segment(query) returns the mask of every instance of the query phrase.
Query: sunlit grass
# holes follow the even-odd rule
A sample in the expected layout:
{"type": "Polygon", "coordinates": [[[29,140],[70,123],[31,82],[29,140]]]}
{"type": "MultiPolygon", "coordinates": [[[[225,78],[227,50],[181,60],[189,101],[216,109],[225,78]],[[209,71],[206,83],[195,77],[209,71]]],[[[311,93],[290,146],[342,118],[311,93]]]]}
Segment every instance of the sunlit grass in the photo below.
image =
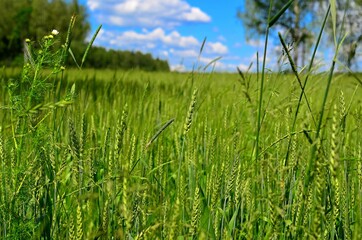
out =
{"type": "Polygon", "coordinates": [[[0,236],[5,239],[205,239],[337,239],[360,239],[362,235],[362,183],[361,134],[362,94],[359,81],[349,74],[335,74],[333,68],[328,73],[312,73],[304,90],[298,80],[307,78],[306,72],[289,74],[264,71],[260,80],[257,73],[205,73],[201,70],[188,73],[152,73],[133,70],[125,71],[64,68],[61,60],[64,53],[50,48],[33,59],[38,68],[26,63],[23,69],[4,69],[0,71],[1,86],[0,170],[0,236]]]}

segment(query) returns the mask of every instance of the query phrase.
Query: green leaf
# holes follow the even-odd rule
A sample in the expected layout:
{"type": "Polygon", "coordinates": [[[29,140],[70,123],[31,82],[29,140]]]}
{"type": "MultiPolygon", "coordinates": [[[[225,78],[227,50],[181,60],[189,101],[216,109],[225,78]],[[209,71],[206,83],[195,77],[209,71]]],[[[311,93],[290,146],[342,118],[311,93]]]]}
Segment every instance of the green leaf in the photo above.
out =
{"type": "Polygon", "coordinates": [[[199,54],[200,56],[203,51],[203,49],[207,39],[207,37],[205,37],[202,43],[199,54]]]}
{"type": "Polygon", "coordinates": [[[348,35],[348,33],[345,33],[342,38],[337,44],[337,46],[334,57],[334,61],[338,60],[337,59],[339,50],[345,40],[348,35]]]}
{"type": "Polygon", "coordinates": [[[333,34],[335,45],[336,46],[337,46],[336,29],[336,1],[334,0],[330,0],[331,13],[332,21],[333,34]]]}
{"type": "Polygon", "coordinates": [[[234,213],[228,225],[229,229],[229,231],[231,234],[234,229],[236,220],[238,214],[239,206],[234,213]]]}
{"type": "Polygon", "coordinates": [[[208,67],[222,58],[221,56],[219,57],[218,57],[209,62],[203,69],[205,71],[208,67]]]}
{"type": "Polygon", "coordinates": [[[74,82],[71,88],[70,93],[73,99],[75,95],[75,84],[74,82]]]}
{"type": "Polygon", "coordinates": [[[90,49],[98,34],[102,27],[102,25],[100,25],[97,29],[91,40],[88,45],[85,51],[82,59],[81,66],[82,67],[84,63],[90,49]]]}
{"type": "Polygon", "coordinates": [[[285,4],[281,10],[272,18],[270,19],[268,24],[268,28],[271,28],[284,13],[294,1],[295,0],[291,0],[286,4],[285,4]]]}
{"type": "Polygon", "coordinates": [[[157,138],[166,128],[174,122],[175,118],[173,118],[171,119],[164,124],[156,133],[146,145],[146,148],[148,148],[157,138]]]}
{"type": "Polygon", "coordinates": [[[70,54],[73,60],[79,69],[81,69],[81,68],[77,62],[76,58],[75,58],[74,54],[71,49],[70,47],[68,50],[68,51],[70,54]]]}

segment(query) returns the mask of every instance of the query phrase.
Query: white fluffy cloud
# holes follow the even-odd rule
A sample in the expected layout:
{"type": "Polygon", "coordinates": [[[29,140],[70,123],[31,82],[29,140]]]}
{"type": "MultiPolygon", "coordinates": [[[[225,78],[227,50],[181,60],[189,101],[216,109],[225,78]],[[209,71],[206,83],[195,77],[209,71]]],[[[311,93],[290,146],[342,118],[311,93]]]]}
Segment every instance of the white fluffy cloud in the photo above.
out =
{"type": "Polygon", "coordinates": [[[260,40],[258,39],[251,39],[247,41],[247,44],[252,47],[257,48],[262,47],[262,44],[260,40]]]}
{"type": "Polygon", "coordinates": [[[182,64],[174,64],[176,65],[171,65],[170,67],[171,71],[184,72],[187,70],[186,66],[182,64]]]}
{"type": "Polygon", "coordinates": [[[237,67],[242,71],[244,72],[249,70],[249,66],[251,65],[241,64],[239,64],[237,67]]]}
{"type": "Polygon", "coordinates": [[[151,46],[153,48],[159,45],[163,46],[181,48],[191,48],[199,46],[199,41],[195,37],[191,36],[182,36],[179,32],[175,31],[171,31],[170,33],[166,33],[162,28],[157,28],[151,31],[147,31],[137,32],[133,30],[126,31],[119,33],[112,31],[102,30],[97,40],[99,45],[103,45],[109,43],[110,47],[119,48],[135,48],[151,46]]]}
{"type": "Polygon", "coordinates": [[[227,46],[226,46],[220,42],[209,42],[208,44],[207,42],[206,48],[206,52],[209,52],[219,54],[225,54],[229,51],[228,50],[227,46]]]}
{"type": "Polygon", "coordinates": [[[90,10],[95,13],[100,21],[106,24],[111,24],[116,26],[151,27],[173,27],[178,26],[185,22],[211,22],[211,17],[199,8],[191,6],[184,0],[88,0],[87,5],[90,10]]]}
{"type": "MultiPolygon", "coordinates": [[[[176,56],[188,58],[196,58],[199,54],[199,50],[202,44],[199,40],[192,36],[183,36],[177,31],[166,32],[163,28],[157,28],[151,31],[142,30],[142,32],[139,32],[132,30],[116,33],[115,31],[101,30],[97,39],[96,40],[96,44],[101,45],[106,45],[112,48],[139,50],[144,50],[156,48],[161,48],[176,56]]],[[[207,42],[205,46],[205,53],[211,55],[226,55],[228,51],[228,47],[219,42],[207,42]]]]}
{"type": "MultiPolygon", "coordinates": [[[[228,47],[220,42],[206,42],[203,51],[200,56],[200,50],[202,42],[197,39],[193,36],[186,36],[182,35],[177,31],[168,31],[161,28],[157,28],[150,31],[146,29],[142,29],[139,31],[131,30],[120,32],[122,31],[101,30],[95,41],[95,45],[106,46],[109,48],[135,51],[150,52],[155,56],[156,56],[169,60],[172,70],[181,71],[186,70],[185,65],[188,69],[198,62],[203,65],[206,65],[213,60],[219,57],[226,57],[228,53],[228,47]],[[188,64],[179,64],[180,61],[184,61],[188,64]]],[[[217,61],[215,66],[223,70],[227,68],[218,61],[217,61]]]]}
{"type": "Polygon", "coordinates": [[[195,49],[190,49],[176,50],[172,48],[168,51],[174,56],[184,58],[194,58],[196,60],[199,54],[199,52],[195,49]]]}

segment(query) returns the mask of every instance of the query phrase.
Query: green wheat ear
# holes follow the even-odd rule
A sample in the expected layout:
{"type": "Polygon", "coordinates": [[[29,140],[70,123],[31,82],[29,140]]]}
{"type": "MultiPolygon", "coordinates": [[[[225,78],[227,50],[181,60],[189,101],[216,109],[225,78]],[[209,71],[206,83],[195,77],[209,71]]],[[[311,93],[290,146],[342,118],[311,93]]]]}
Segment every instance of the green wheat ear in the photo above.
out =
{"type": "Polygon", "coordinates": [[[201,205],[200,207],[201,202],[200,195],[200,191],[199,187],[196,187],[193,200],[192,212],[191,223],[191,227],[189,232],[192,237],[195,237],[197,233],[197,229],[201,213],[201,205]]]}
{"type": "Polygon", "coordinates": [[[82,240],[83,238],[83,221],[81,207],[79,203],[78,202],[77,209],[77,230],[76,239],[78,240],[82,240]]]}
{"type": "Polygon", "coordinates": [[[71,41],[71,37],[72,31],[74,27],[76,19],[76,17],[74,14],[71,18],[70,22],[68,26],[67,34],[65,44],[61,47],[63,47],[62,54],[62,58],[63,64],[66,60],[68,52],[72,55],[73,59],[78,67],[77,61],[76,63],[75,58],[73,54],[70,49],[71,41]]]}
{"type": "Polygon", "coordinates": [[[183,135],[186,136],[186,135],[189,131],[191,127],[192,122],[195,108],[196,102],[196,98],[198,90],[196,89],[193,91],[192,98],[187,115],[186,120],[185,118],[184,130],[183,135]]]}

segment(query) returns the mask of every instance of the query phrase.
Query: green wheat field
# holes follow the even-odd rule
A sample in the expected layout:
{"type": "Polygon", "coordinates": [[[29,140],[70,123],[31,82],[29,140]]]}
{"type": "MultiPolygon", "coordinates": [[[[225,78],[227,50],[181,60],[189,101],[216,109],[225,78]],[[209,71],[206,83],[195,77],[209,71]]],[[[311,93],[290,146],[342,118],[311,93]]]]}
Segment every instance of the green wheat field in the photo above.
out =
{"type": "MultiPolygon", "coordinates": [[[[267,71],[264,65],[266,57],[262,58],[257,72],[233,74],[209,72],[197,67],[191,73],[152,73],[135,70],[126,71],[82,69],[67,69],[63,64],[69,48],[68,41],[58,49],[55,33],[43,38],[39,49],[29,41],[29,59],[22,69],[1,68],[0,76],[0,239],[362,239],[362,100],[361,75],[350,73],[335,73],[336,58],[330,60],[327,72],[313,71],[313,54],[309,70],[301,71],[296,69],[287,50],[286,65],[290,64],[290,73],[267,71]]],[[[272,18],[268,25],[270,29],[276,20],[272,18]]],[[[87,49],[81,63],[87,55],[87,49]]]]}
{"type": "MultiPolygon", "coordinates": [[[[1,161],[1,184],[0,197],[1,235],[6,239],[52,238],[57,239],[118,239],[176,239],[203,238],[211,239],[292,238],[298,236],[316,238],[333,236],[348,239],[361,237],[362,215],[361,108],[362,92],[352,77],[344,75],[335,76],[332,82],[331,95],[327,103],[319,143],[314,142],[316,123],[327,76],[323,74],[313,76],[306,90],[312,113],[303,102],[294,129],[292,125],[300,91],[296,80],[292,75],[268,74],[265,86],[265,110],[263,114],[258,154],[255,158],[255,148],[258,88],[256,74],[244,75],[246,82],[237,74],[208,74],[150,73],[135,71],[122,72],[85,70],[66,70],[62,80],[55,75],[51,82],[55,82],[53,94],[45,95],[43,101],[60,104],[41,105],[14,119],[16,109],[2,108],[1,115],[0,155],[1,161]],[[311,152],[316,145],[318,150],[305,195],[303,189],[311,152]],[[63,106],[59,95],[65,96],[63,106]]],[[[11,71],[2,71],[1,106],[11,105],[7,88],[12,80],[11,71]]]]}

